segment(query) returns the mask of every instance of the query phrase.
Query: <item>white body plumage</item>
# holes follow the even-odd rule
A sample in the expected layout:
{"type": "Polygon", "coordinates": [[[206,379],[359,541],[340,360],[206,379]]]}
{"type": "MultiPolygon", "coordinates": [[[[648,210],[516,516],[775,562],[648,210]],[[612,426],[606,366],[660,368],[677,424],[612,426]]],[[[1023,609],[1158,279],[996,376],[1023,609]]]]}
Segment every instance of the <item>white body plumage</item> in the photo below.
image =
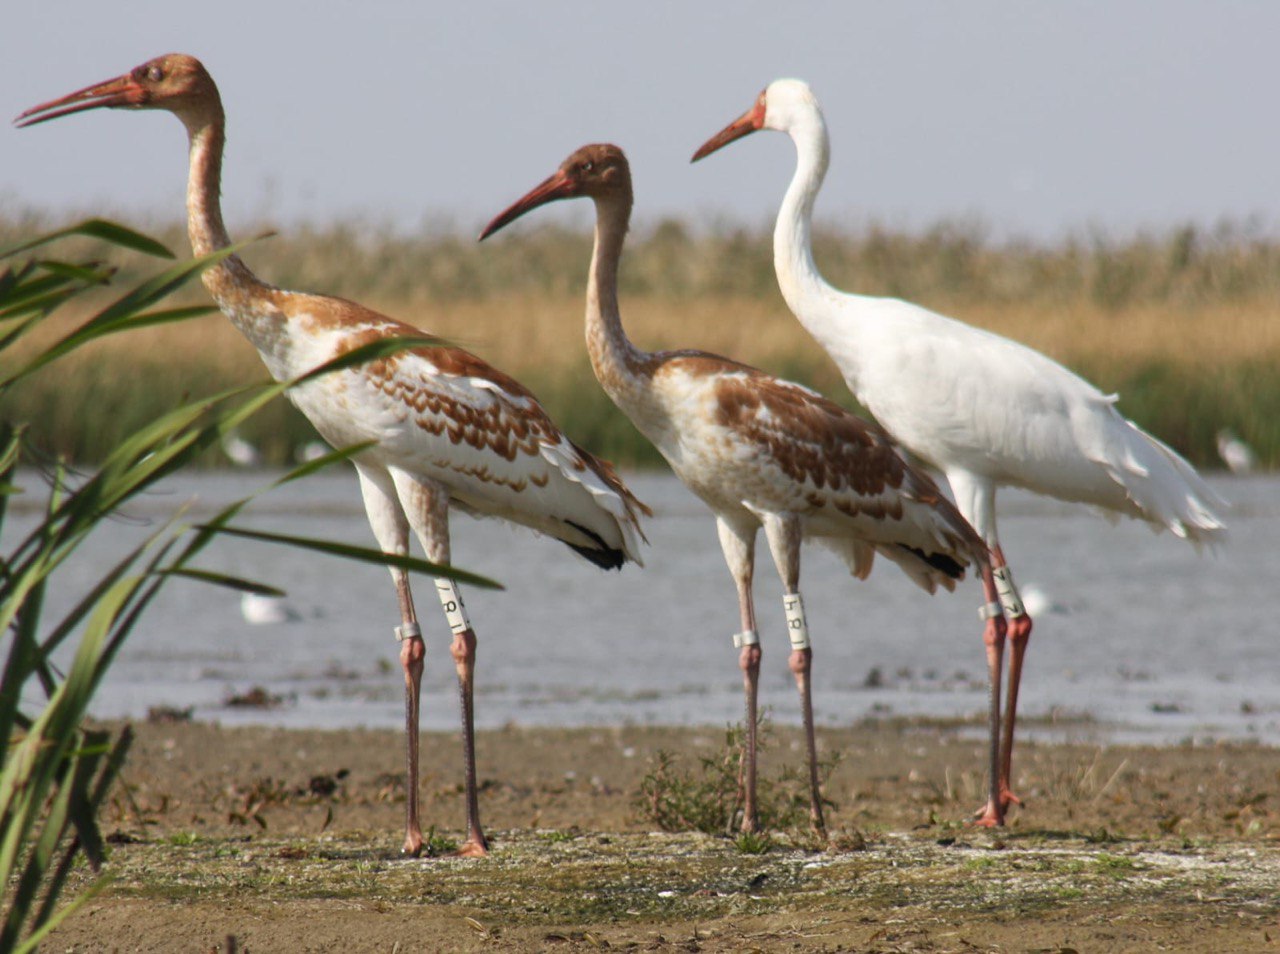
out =
{"type": "Polygon", "coordinates": [[[1055,361],[1019,343],[900,300],[843,293],[825,282],[813,262],[810,239],[812,207],[829,161],[829,141],[820,108],[809,87],[799,80],[777,80],[765,90],[763,127],[788,133],[797,148],[797,168],[780,208],[774,236],[775,265],[780,288],[792,312],[835,361],[854,394],[905,447],[946,474],[961,509],[990,545],[996,545],[994,498],[996,486],[1011,485],[1137,517],[1197,543],[1220,540],[1224,534],[1223,503],[1180,455],[1124,418],[1115,408],[1116,396],[1105,394],[1055,361]]]}

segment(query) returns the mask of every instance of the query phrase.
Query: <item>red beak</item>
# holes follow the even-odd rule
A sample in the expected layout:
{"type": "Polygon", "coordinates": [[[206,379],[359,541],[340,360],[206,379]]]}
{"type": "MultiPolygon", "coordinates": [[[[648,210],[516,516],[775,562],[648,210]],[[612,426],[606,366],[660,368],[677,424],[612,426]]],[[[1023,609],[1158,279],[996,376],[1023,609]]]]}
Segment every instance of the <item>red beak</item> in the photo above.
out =
{"type": "Polygon", "coordinates": [[[573,197],[577,194],[574,182],[563,169],[557,171],[493,219],[478,236],[481,241],[534,208],[555,200],[573,197]]]}
{"type": "Polygon", "coordinates": [[[104,107],[136,107],[146,104],[148,97],[147,91],[133,79],[131,73],[90,86],[57,99],[28,109],[18,116],[14,122],[18,127],[25,127],[77,112],[104,107]]]}
{"type": "Polygon", "coordinates": [[[766,108],[764,92],[760,94],[752,108],[709,139],[694,153],[691,162],[695,162],[740,138],[763,128],[766,108]]]}

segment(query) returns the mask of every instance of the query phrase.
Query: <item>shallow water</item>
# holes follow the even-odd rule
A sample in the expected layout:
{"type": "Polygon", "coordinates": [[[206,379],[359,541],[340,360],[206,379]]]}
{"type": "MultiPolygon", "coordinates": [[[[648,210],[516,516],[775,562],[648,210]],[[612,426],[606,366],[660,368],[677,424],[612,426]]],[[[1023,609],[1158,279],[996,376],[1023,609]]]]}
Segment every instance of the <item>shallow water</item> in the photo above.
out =
{"type": "MultiPolygon", "coordinates": [[[[1218,555],[1198,556],[1188,544],[1129,520],[1113,526],[1086,509],[1005,490],[1001,495],[1001,536],[1022,588],[1039,587],[1055,605],[1037,619],[1023,683],[1022,709],[1029,734],[1163,743],[1224,738],[1280,743],[1280,686],[1275,621],[1280,605],[1273,551],[1280,524],[1280,478],[1215,478],[1211,482],[1232,505],[1230,545],[1218,555]]],[[[456,564],[502,581],[506,591],[463,590],[479,638],[476,725],[721,724],[741,719],[741,680],[730,635],[738,625],[735,591],[719,551],[713,520],[705,508],[669,475],[633,475],[628,482],[653,509],[645,568],[602,573],[558,543],[494,522],[453,517],[456,564]]],[[[208,548],[200,565],[280,586],[301,618],[277,625],[250,625],[242,615],[238,593],[183,581],[171,584],[125,645],[95,701],[100,717],[143,717],[154,706],[190,707],[197,719],[312,727],[399,727],[404,715],[394,628],[399,615],[386,570],[278,546],[226,538],[208,548]],[[272,709],[228,707],[228,698],[258,685],[284,702],[272,709]]],[[[862,583],[819,546],[806,549],[801,583],[815,652],[814,695],[818,724],[847,724],[869,716],[968,717],[985,711],[985,664],[976,609],[981,595],[976,581],[930,599],[885,561],[862,583]]],[[[62,571],[49,597],[46,620],[71,604],[115,555],[156,527],[180,503],[192,499],[197,518],[268,483],[270,473],[194,473],[173,480],[103,527],[62,571]]],[[[239,520],[242,525],[372,546],[353,473],[339,471],[276,490],[258,500],[239,520]]],[[[799,723],[799,704],[787,664],[779,584],[761,536],[755,588],[764,652],[760,699],[777,722],[799,723]]],[[[457,725],[456,686],[446,630],[430,581],[418,579],[415,592],[428,646],[422,713],[424,728],[449,729],[457,725]]],[[[36,517],[18,509],[0,542],[7,547],[36,517]]],[[[38,482],[27,478],[29,506],[37,504],[38,482]]]]}

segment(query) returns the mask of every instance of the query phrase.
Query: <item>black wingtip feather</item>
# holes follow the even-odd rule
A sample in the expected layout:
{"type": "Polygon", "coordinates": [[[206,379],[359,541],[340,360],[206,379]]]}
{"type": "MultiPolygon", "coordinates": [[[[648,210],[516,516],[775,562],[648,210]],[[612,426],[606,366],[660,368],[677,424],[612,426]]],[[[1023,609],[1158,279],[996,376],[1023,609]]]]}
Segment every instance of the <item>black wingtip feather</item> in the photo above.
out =
{"type": "Polygon", "coordinates": [[[938,553],[927,553],[919,548],[902,545],[902,549],[909,551],[933,568],[943,573],[951,579],[960,579],[964,576],[965,566],[946,554],[938,553]]]}
{"type": "Polygon", "coordinates": [[[626,560],[626,556],[623,550],[611,547],[596,533],[572,521],[565,521],[571,526],[596,542],[597,546],[588,546],[571,543],[564,541],[570,548],[581,555],[595,565],[605,570],[620,570],[626,560]]]}

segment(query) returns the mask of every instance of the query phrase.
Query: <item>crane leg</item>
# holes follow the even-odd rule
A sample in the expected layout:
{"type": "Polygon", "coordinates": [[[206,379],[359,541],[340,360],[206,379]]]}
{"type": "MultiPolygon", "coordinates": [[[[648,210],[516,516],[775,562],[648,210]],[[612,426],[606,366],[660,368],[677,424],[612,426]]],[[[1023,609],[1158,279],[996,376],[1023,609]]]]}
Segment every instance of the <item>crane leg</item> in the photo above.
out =
{"type": "Polygon", "coordinates": [[[734,521],[717,514],[717,529],[725,559],[737,589],[742,631],[734,636],[734,645],[740,649],[739,664],[743,674],[745,705],[745,725],[739,769],[739,801],[742,807],[741,831],[754,833],[759,826],[756,796],[757,761],[757,700],[761,653],[755,622],[752,587],[754,567],[754,546],[756,527],[754,522],[734,521]]]}
{"type": "Polygon", "coordinates": [[[455,633],[451,645],[451,653],[454,659],[458,677],[465,766],[465,789],[468,837],[457,853],[468,858],[488,855],[488,842],[480,825],[474,742],[474,715],[473,696],[476,637],[473,630],[469,627],[455,633]]]}
{"type": "Polygon", "coordinates": [[[1022,806],[1022,802],[1011,790],[1011,770],[1019,689],[1024,658],[1033,624],[1023,605],[1002,552],[998,545],[993,549],[999,594],[1007,616],[1010,657],[999,775],[1000,797],[1002,808],[1007,808],[1010,804],[1022,806]]]}
{"type": "Polygon", "coordinates": [[[401,641],[400,658],[405,677],[406,783],[406,832],[402,852],[410,856],[417,856],[422,849],[423,841],[418,815],[419,741],[419,715],[421,679],[424,667],[425,648],[416,619],[406,574],[402,572],[395,579],[401,609],[402,625],[396,631],[401,641]]]}
{"type": "Polygon", "coordinates": [[[792,650],[789,659],[789,668],[795,679],[801,702],[810,782],[811,822],[816,833],[825,839],[826,832],[817,760],[811,689],[812,650],[810,646],[802,601],[798,588],[802,531],[799,519],[793,515],[768,514],[762,521],[773,559],[784,584],[784,608],[792,650]]]}
{"type": "Polygon", "coordinates": [[[983,639],[986,651],[988,669],[989,713],[988,801],[973,821],[977,826],[990,827],[1003,825],[1005,804],[1002,797],[1001,782],[1001,687],[1004,647],[1006,635],[1006,622],[1001,612],[995,580],[991,568],[984,565],[982,569],[983,584],[986,603],[984,610],[985,621],[983,639]]]}
{"type": "Polygon", "coordinates": [[[946,473],[960,511],[990,547],[991,561],[981,567],[986,604],[982,612],[985,620],[984,639],[988,659],[990,723],[989,798],[986,806],[977,814],[977,823],[990,826],[1003,824],[1005,809],[1011,804],[1021,804],[1010,788],[1011,757],[1016,718],[1016,704],[1024,654],[1032,623],[1023,608],[998,540],[995,504],[996,486],[992,480],[964,469],[953,468],[946,473]],[[1010,642],[1010,674],[1008,699],[1001,727],[1000,694],[1004,644],[1007,635],[1010,642]]]}
{"type": "MultiPolygon", "coordinates": [[[[439,576],[434,582],[452,635],[450,650],[458,676],[463,742],[467,837],[457,853],[463,856],[481,856],[488,854],[488,844],[480,825],[475,763],[473,691],[476,650],[476,637],[466,616],[465,608],[453,580],[439,576]]],[[[404,515],[418,537],[429,560],[438,564],[449,564],[451,557],[448,521],[449,495],[447,488],[392,468],[389,474],[404,515]]]]}
{"type": "Polygon", "coordinates": [[[743,672],[745,703],[745,735],[739,773],[739,787],[742,812],[741,830],[748,833],[757,831],[759,826],[756,796],[757,762],[757,730],[758,724],[757,697],[761,655],[761,649],[758,642],[742,644],[739,660],[739,665],[743,672]]]}
{"type": "MultiPolygon", "coordinates": [[[[398,599],[401,624],[395,631],[400,643],[399,656],[405,679],[406,778],[405,782],[406,810],[404,853],[414,857],[421,852],[423,841],[418,815],[419,725],[420,687],[424,664],[425,649],[415,612],[407,574],[403,569],[390,568],[398,599]]],[[[397,489],[389,472],[357,461],[355,466],[371,528],[380,548],[387,553],[405,555],[408,551],[409,519],[397,496],[397,489]]],[[[447,525],[444,532],[447,542],[447,525]]]]}
{"type": "MultiPolygon", "coordinates": [[[[812,658],[812,649],[806,645],[803,649],[793,649],[789,658],[789,667],[795,678],[801,701],[809,772],[812,826],[818,835],[825,838],[826,833],[817,760],[816,741],[814,728],[810,678],[812,658]]],[[[796,592],[787,596],[799,596],[796,592]]]]}

